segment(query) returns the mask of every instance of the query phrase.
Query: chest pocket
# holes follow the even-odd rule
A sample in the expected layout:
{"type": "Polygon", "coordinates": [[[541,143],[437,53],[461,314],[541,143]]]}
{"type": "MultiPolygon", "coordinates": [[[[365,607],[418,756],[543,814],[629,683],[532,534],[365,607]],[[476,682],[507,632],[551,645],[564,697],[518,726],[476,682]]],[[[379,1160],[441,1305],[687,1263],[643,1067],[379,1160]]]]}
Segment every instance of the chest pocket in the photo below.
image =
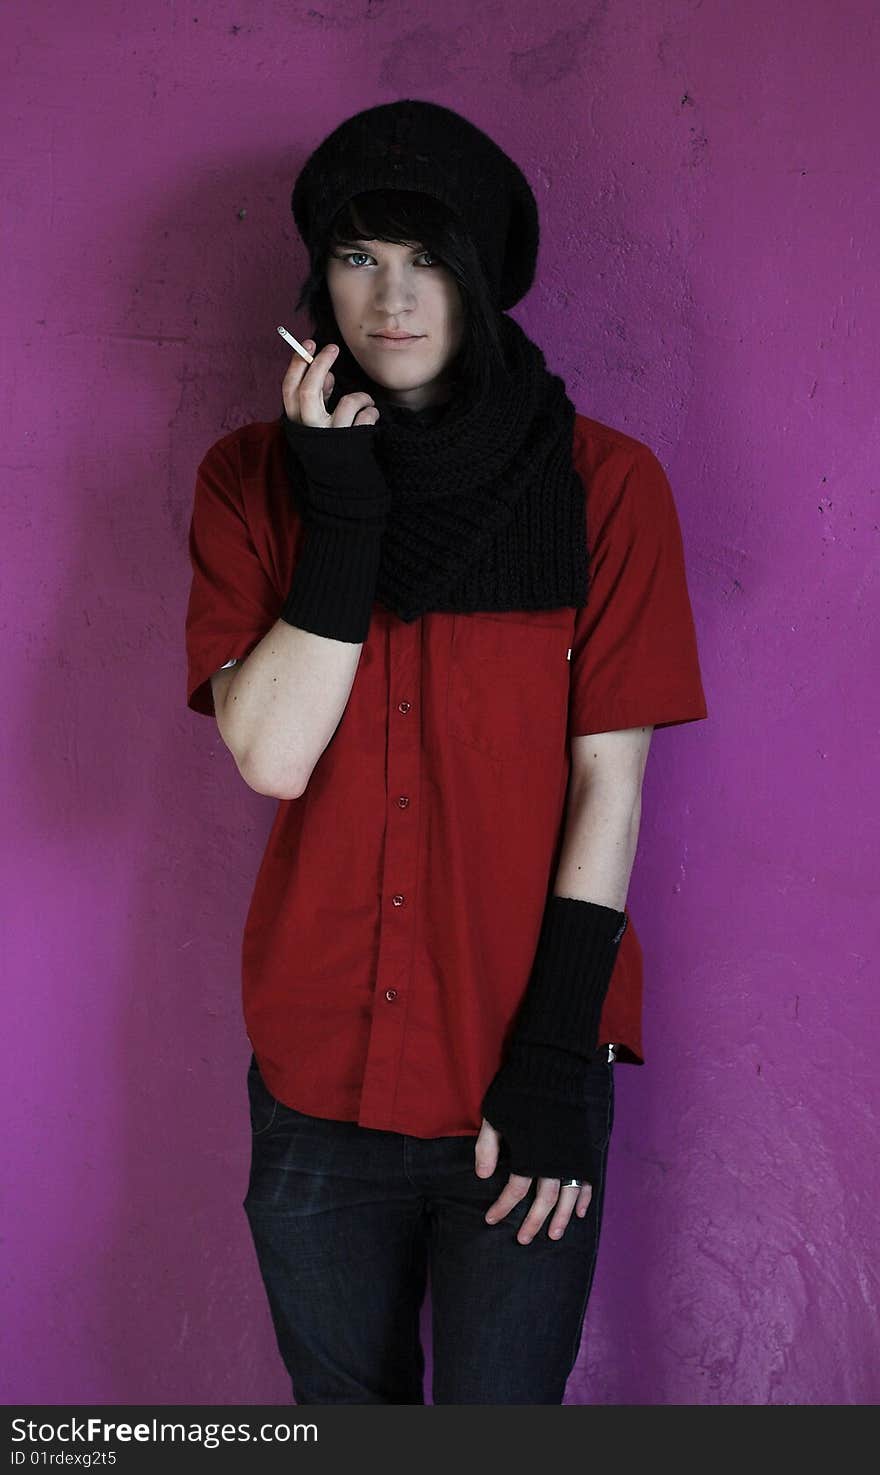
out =
{"type": "Polygon", "coordinates": [[[450,737],[499,760],[515,760],[525,756],[563,754],[566,739],[570,664],[568,657],[574,626],[575,609],[561,608],[556,610],[455,614],[453,625],[446,729],[450,737]]]}

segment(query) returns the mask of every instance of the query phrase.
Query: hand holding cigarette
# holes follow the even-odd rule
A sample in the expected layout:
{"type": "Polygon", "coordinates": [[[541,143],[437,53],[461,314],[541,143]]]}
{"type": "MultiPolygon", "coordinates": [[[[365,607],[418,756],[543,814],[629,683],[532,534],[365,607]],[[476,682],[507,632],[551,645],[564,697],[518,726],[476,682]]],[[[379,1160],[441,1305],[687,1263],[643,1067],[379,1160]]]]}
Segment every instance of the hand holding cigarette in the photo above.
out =
{"type": "Polygon", "coordinates": [[[309,338],[302,345],[285,329],[279,326],[278,333],[296,350],[281,385],[286,415],[292,422],[319,428],[334,428],[375,425],[379,418],[379,411],[371,395],[364,391],[357,391],[342,396],[331,417],[327,412],[323,396],[332,392],[334,378],[330,366],[338,352],[337,344],[328,344],[316,354],[316,344],[309,338]]]}

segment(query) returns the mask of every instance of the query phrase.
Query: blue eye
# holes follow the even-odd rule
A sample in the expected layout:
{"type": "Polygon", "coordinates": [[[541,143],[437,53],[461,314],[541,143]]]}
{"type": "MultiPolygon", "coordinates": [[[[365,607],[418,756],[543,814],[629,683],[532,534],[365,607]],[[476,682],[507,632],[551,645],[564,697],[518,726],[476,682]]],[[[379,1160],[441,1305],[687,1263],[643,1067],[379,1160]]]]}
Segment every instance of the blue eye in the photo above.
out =
{"type": "MultiPolygon", "coordinates": [[[[352,262],[352,257],[362,257],[368,260],[373,258],[367,253],[356,251],[342,253],[338,258],[342,260],[351,263],[353,269],[358,269],[352,262]]],[[[429,262],[429,266],[438,266],[442,264],[430,251],[426,250],[418,254],[421,256],[432,258],[429,262]]]]}

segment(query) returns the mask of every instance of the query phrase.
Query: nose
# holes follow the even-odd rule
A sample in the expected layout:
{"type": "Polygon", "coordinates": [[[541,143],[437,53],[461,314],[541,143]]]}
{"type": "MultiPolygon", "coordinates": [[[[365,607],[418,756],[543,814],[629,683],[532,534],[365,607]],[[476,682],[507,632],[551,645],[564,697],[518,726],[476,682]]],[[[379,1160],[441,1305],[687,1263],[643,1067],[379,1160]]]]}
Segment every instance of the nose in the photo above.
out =
{"type": "Polygon", "coordinates": [[[374,305],[378,312],[387,316],[393,316],[411,309],[416,303],[416,293],[411,273],[408,274],[406,268],[392,265],[387,265],[378,269],[374,282],[374,305]]]}

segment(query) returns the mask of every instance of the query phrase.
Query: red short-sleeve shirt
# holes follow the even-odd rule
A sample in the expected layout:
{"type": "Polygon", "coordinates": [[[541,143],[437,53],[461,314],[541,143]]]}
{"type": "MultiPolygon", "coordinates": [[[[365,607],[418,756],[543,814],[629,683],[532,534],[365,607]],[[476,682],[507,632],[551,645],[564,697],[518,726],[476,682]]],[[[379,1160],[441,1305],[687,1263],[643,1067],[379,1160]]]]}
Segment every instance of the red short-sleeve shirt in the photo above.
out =
{"type": "MultiPolygon", "coordinates": [[[[343,718],[298,799],[279,801],[247,914],[242,952],[242,994],[246,1029],[265,1082],[277,1099],[305,1113],[423,1137],[477,1134],[482,1123],[481,1099],[498,1066],[528,979],[563,837],[571,736],[639,726],[669,726],[707,717],[677,513],[667,476],[647,445],[578,414],[572,454],[584,484],[591,585],[584,608],[461,614],[430,613],[408,624],[376,602],[343,718]]],[[[189,539],[193,575],[186,620],[189,708],[213,716],[210,676],[232,659],[243,660],[278,620],[306,534],[291,502],[278,421],[249,424],[216,441],[198,467],[189,539]]],[[[642,953],[630,915],[600,1021],[599,1041],[616,1043],[620,1062],[641,1063],[642,953]]]]}

